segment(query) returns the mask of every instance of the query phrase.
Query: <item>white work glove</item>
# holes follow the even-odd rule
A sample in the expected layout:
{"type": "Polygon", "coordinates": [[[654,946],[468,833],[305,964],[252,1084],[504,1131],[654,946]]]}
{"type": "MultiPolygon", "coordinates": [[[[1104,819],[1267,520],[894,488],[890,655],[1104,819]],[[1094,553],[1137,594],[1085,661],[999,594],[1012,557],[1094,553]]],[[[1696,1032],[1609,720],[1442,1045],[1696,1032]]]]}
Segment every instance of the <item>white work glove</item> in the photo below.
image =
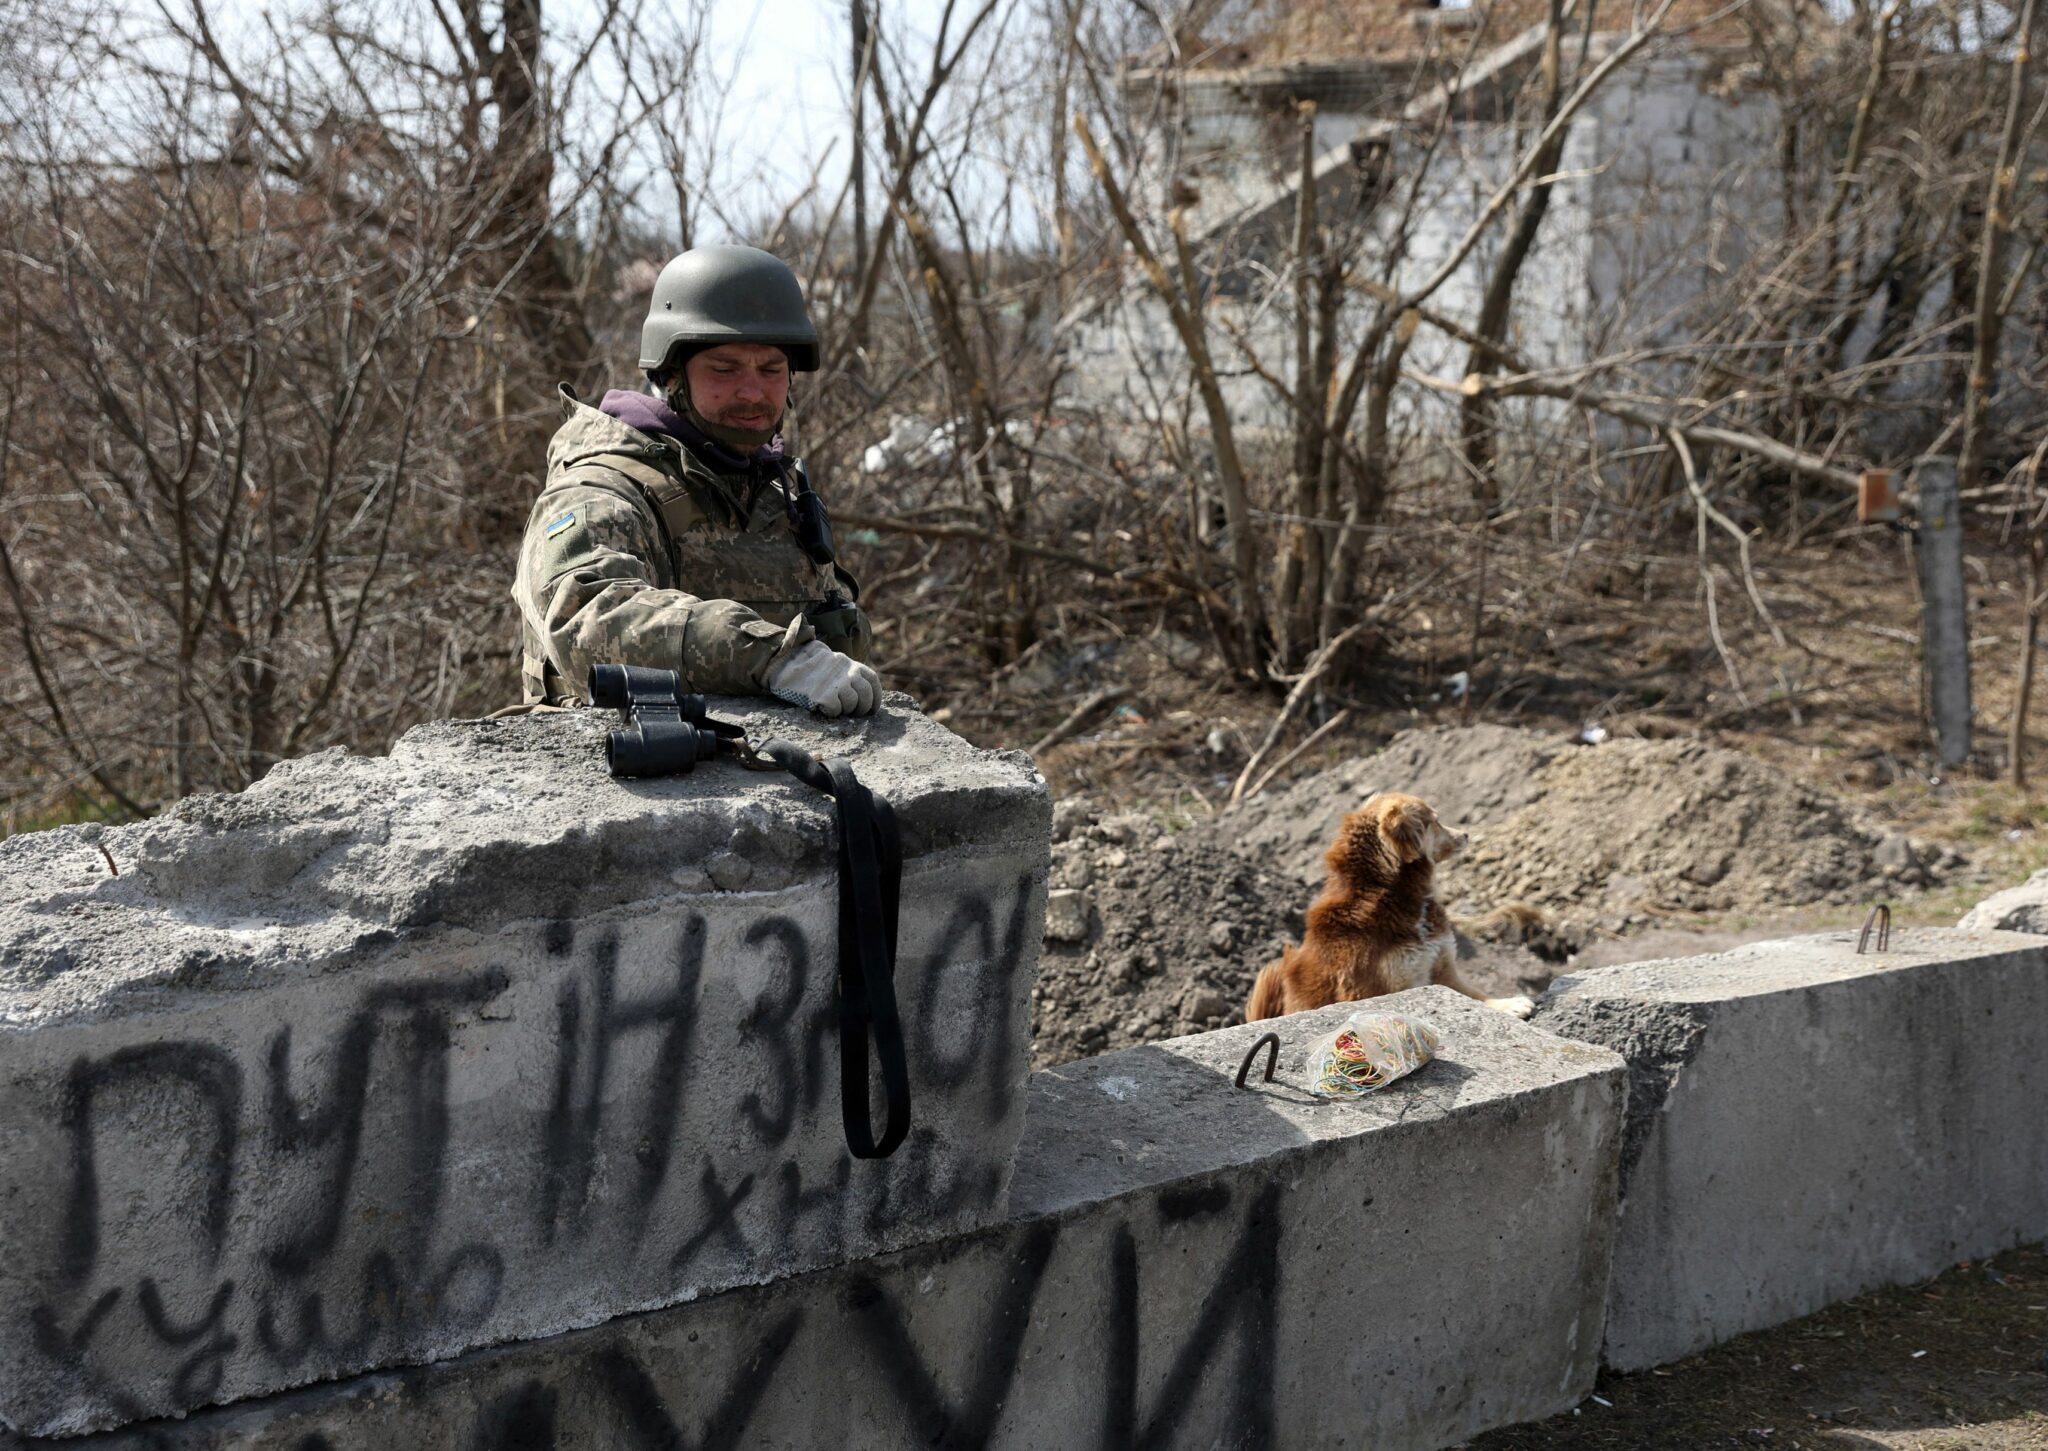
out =
{"type": "Polygon", "coordinates": [[[834,718],[843,714],[866,715],[874,710],[880,698],[880,679],[870,667],[838,653],[822,643],[811,640],[769,668],[764,682],[768,691],[781,700],[834,718]]]}

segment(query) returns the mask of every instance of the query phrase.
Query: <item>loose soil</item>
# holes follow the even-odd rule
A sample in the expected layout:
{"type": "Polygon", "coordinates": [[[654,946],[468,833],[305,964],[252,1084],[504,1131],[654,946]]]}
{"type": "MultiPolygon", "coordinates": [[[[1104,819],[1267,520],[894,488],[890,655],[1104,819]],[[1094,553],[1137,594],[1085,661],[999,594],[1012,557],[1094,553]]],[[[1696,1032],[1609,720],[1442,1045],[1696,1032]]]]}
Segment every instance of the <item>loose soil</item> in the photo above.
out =
{"type": "Polygon", "coordinates": [[[1311,892],[1204,835],[1169,836],[1149,816],[1100,816],[1084,801],[1070,800],[1056,810],[1051,883],[1054,895],[1035,991],[1033,1066],[1040,1067],[1236,1022],[1259,966],[1275,957],[1288,936],[1297,937],[1311,892]],[[1063,902],[1075,914],[1069,931],[1059,930],[1063,902]]]}
{"type": "Polygon", "coordinates": [[[1460,944],[1466,976],[1488,994],[1538,993],[1559,970],[1720,950],[1746,940],[1836,925],[1872,902],[1980,880],[1964,853],[1889,830],[1827,791],[1740,753],[1691,740],[1617,740],[1589,746],[1551,733],[1484,724],[1406,730],[1379,752],[1305,776],[1286,788],[1172,833],[1149,814],[1098,812],[1084,797],[1064,801],[1057,812],[1048,928],[1036,1003],[1035,1058],[1040,1066],[1236,1022],[1257,971],[1300,935],[1304,914],[1322,879],[1321,857],[1344,814],[1376,789],[1408,790],[1473,834],[1473,847],[1442,870],[1439,889],[1457,917],[1475,923],[1491,908],[1516,902],[1541,910],[1540,927],[1507,926],[1460,944]]]}
{"type": "Polygon", "coordinates": [[[1474,831],[1474,846],[1440,874],[1440,888],[1456,909],[1472,914],[1515,900],[1626,923],[1632,912],[1760,913],[1791,907],[1851,903],[1878,888],[1923,888],[1967,864],[1959,852],[1911,840],[1860,818],[1843,800],[1750,756],[1695,740],[1608,740],[1594,746],[1547,733],[1485,724],[1406,730],[1375,755],[1307,777],[1272,798],[1258,798],[1218,817],[1208,829],[1306,881],[1320,880],[1320,858],[1344,813],[1378,788],[1422,796],[1448,822],[1474,831]]]}
{"type": "Polygon", "coordinates": [[[1557,1417],[1488,1434],[1469,1443],[1466,1451],[1701,1451],[1729,1447],[1771,1447],[1802,1451],[2048,1451],[2048,1253],[2035,1246],[1958,1267],[1926,1283],[1871,1293],[1770,1331],[1746,1336],[1659,1371],[1601,1377],[1593,1398],[1557,1417]]]}

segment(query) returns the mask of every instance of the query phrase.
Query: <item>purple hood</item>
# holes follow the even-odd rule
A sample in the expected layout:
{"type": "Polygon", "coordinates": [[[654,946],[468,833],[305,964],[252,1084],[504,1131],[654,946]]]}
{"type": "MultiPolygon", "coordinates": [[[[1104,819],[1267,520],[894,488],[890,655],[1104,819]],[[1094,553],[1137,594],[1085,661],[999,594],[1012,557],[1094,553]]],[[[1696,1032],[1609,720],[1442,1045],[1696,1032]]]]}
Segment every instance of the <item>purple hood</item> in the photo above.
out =
{"type": "Polygon", "coordinates": [[[751,473],[756,465],[779,466],[783,457],[783,444],[780,434],[749,456],[740,454],[706,434],[661,399],[639,391],[612,389],[599,401],[599,411],[643,433],[671,438],[683,444],[715,467],[729,473],[751,473]]]}

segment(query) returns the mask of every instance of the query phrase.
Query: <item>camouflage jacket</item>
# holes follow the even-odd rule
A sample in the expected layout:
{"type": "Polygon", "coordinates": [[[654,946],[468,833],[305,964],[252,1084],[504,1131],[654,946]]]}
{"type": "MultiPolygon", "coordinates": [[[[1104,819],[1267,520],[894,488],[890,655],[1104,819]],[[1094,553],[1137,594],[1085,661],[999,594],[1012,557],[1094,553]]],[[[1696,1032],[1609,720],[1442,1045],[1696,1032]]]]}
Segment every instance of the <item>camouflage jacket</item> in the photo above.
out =
{"type": "MultiPolygon", "coordinates": [[[[724,694],[759,693],[770,664],[815,636],[804,612],[833,593],[852,598],[858,585],[835,565],[818,565],[799,547],[788,513],[789,473],[777,480],[721,473],[674,439],[641,431],[580,401],[564,386],[565,420],[550,442],[546,479],[527,521],[513,592],[521,615],[522,686],[527,702],[574,703],[584,699],[590,664],[611,661],[677,670],[687,691],[724,694]]],[[[856,610],[851,638],[830,642],[845,653],[864,660],[872,632],[856,610]]]]}

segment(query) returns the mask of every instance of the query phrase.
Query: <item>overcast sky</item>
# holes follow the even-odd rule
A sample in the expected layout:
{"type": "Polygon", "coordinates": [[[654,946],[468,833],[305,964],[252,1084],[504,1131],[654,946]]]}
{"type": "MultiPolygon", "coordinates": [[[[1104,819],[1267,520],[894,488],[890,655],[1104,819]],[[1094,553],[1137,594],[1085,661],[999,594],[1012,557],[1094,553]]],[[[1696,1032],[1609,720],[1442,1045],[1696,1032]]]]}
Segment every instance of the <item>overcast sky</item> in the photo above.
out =
{"type": "MultiPolygon", "coordinates": [[[[717,191],[728,196],[751,177],[763,176],[774,210],[804,184],[816,158],[832,146],[827,176],[834,181],[844,176],[847,154],[850,45],[847,0],[718,0],[711,9],[716,72],[732,81],[721,136],[723,156],[717,191]]],[[[944,8],[944,0],[868,0],[894,39],[928,41],[944,8]]]]}

